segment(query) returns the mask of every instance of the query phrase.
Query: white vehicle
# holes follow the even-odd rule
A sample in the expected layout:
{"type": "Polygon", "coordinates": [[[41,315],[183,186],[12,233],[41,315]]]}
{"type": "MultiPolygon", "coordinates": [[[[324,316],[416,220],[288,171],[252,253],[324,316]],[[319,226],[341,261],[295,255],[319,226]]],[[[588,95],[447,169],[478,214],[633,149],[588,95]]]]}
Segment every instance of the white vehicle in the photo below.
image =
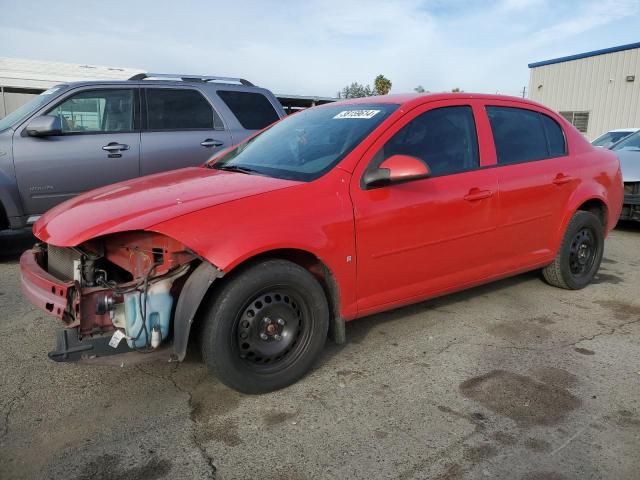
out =
{"type": "Polygon", "coordinates": [[[591,142],[596,147],[608,148],[625,138],[634,133],[640,130],[639,128],[623,128],[621,129],[617,129],[611,130],[601,135],[591,142]]]}

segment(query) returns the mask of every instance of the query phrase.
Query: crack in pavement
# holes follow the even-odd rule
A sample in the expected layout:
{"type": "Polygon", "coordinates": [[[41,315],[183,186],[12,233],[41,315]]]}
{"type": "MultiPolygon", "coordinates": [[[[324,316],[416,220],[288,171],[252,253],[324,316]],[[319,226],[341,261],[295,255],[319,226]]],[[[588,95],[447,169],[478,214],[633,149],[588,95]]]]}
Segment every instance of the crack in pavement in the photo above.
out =
{"type": "Polygon", "coordinates": [[[205,445],[201,442],[199,440],[195,430],[197,426],[197,422],[193,417],[194,406],[193,403],[193,396],[191,390],[182,388],[172,376],[179,370],[179,365],[177,362],[168,376],[154,374],[145,370],[139,365],[134,365],[135,368],[142,373],[156,379],[164,380],[170,382],[178,392],[186,394],[188,397],[187,403],[189,408],[189,419],[193,426],[191,434],[192,442],[199,451],[209,468],[211,478],[215,480],[216,476],[217,468],[214,463],[214,459],[207,453],[205,445]]]}
{"type": "Polygon", "coordinates": [[[591,341],[598,337],[605,336],[609,336],[614,334],[620,329],[632,324],[640,323],[640,319],[629,321],[612,327],[607,331],[602,331],[591,336],[587,337],[582,337],[573,342],[546,347],[532,347],[513,345],[515,344],[504,345],[489,343],[466,342],[462,340],[455,339],[436,352],[436,355],[440,355],[448,350],[453,346],[458,345],[466,345],[482,347],[490,347],[502,349],[511,349],[527,351],[550,351],[575,346],[580,343],[586,341],[591,341]]]}

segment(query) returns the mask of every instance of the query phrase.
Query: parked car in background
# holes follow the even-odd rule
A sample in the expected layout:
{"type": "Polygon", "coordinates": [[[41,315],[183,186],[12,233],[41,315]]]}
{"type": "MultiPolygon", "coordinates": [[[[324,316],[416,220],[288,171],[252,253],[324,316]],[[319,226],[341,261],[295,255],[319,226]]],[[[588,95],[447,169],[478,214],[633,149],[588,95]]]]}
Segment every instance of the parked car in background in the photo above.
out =
{"type": "Polygon", "coordinates": [[[172,169],[202,164],[218,151],[240,142],[255,132],[285,116],[283,108],[270,91],[255,86],[244,79],[208,76],[157,74],[139,74],[126,81],[88,81],[59,85],[48,90],[0,121],[0,228],[21,228],[34,222],[42,214],[53,206],[82,192],[115,182],[172,169]]]}
{"type": "Polygon", "coordinates": [[[605,236],[615,226],[622,204],[623,191],[618,158],[609,150],[595,148],[560,115],[536,103],[511,97],[457,93],[451,94],[384,96],[351,100],[311,108],[284,119],[245,142],[218,155],[205,166],[157,174],[105,187],[82,195],[50,210],[34,226],[34,234],[42,243],[22,255],[20,264],[24,294],[36,305],[67,323],[50,358],[63,361],[107,353],[131,349],[149,351],[171,341],[176,360],[184,359],[190,332],[199,335],[205,361],[211,371],[230,387],[253,394],[285,387],[305,375],[322,350],[329,329],[343,342],[345,321],[539,268],[549,284],[566,289],[581,289],[591,281],[601,263],[605,236]]]}
{"type": "Polygon", "coordinates": [[[631,220],[640,221],[640,130],[634,134],[615,144],[612,149],[618,156],[620,161],[624,186],[624,202],[620,218],[624,220],[631,220]]]}
{"type": "Polygon", "coordinates": [[[636,128],[625,128],[619,129],[611,130],[598,137],[590,143],[593,145],[598,147],[609,148],[616,143],[632,134],[636,132],[640,129],[636,128]]]}

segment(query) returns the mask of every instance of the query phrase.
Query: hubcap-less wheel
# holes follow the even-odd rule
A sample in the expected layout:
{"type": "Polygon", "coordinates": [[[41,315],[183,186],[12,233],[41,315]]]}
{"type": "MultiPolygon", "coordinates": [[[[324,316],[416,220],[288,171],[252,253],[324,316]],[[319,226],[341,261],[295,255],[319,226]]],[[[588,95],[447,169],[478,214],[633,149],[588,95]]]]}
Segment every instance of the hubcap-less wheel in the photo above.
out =
{"type": "Polygon", "coordinates": [[[578,231],[572,240],[570,246],[569,265],[572,275],[579,277],[591,271],[596,257],[597,250],[595,236],[594,232],[590,228],[586,227],[578,231]]]}
{"type": "Polygon", "coordinates": [[[237,324],[236,339],[239,355],[253,370],[277,369],[289,363],[300,351],[306,338],[305,324],[309,313],[305,301],[294,292],[287,289],[273,289],[257,296],[249,302],[241,312],[237,324]]]}

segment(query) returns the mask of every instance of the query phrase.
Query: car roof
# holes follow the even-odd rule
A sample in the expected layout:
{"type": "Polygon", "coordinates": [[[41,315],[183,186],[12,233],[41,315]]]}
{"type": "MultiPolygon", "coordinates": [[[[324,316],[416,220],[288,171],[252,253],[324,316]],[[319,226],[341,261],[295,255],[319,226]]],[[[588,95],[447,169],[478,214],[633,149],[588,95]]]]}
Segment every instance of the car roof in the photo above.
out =
{"type": "Polygon", "coordinates": [[[640,128],[619,128],[621,129],[616,129],[610,130],[606,133],[628,132],[632,132],[631,133],[637,132],[640,128]]]}
{"type": "Polygon", "coordinates": [[[202,87],[211,86],[220,86],[244,89],[249,90],[264,90],[263,88],[255,85],[251,86],[233,83],[193,81],[185,80],[161,80],[142,79],[138,80],[87,80],[72,82],[68,82],[56,85],[56,87],[67,87],[71,88],[87,86],[102,85],[133,85],[137,86],[142,85],[153,85],[190,86],[202,87]]]}
{"type": "Polygon", "coordinates": [[[381,103],[398,104],[404,106],[411,106],[427,102],[454,99],[472,99],[495,100],[503,100],[538,106],[547,109],[545,106],[533,101],[520,97],[501,95],[477,93],[457,92],[447,92],[443,93],[426,93],[422,94],[418,93],[394,94],[380,96],[346,99],[336,102],[323,105],[324,106],[333,105],[337,103],[342,105],[355,104],[364,104],[381,103]]]}

